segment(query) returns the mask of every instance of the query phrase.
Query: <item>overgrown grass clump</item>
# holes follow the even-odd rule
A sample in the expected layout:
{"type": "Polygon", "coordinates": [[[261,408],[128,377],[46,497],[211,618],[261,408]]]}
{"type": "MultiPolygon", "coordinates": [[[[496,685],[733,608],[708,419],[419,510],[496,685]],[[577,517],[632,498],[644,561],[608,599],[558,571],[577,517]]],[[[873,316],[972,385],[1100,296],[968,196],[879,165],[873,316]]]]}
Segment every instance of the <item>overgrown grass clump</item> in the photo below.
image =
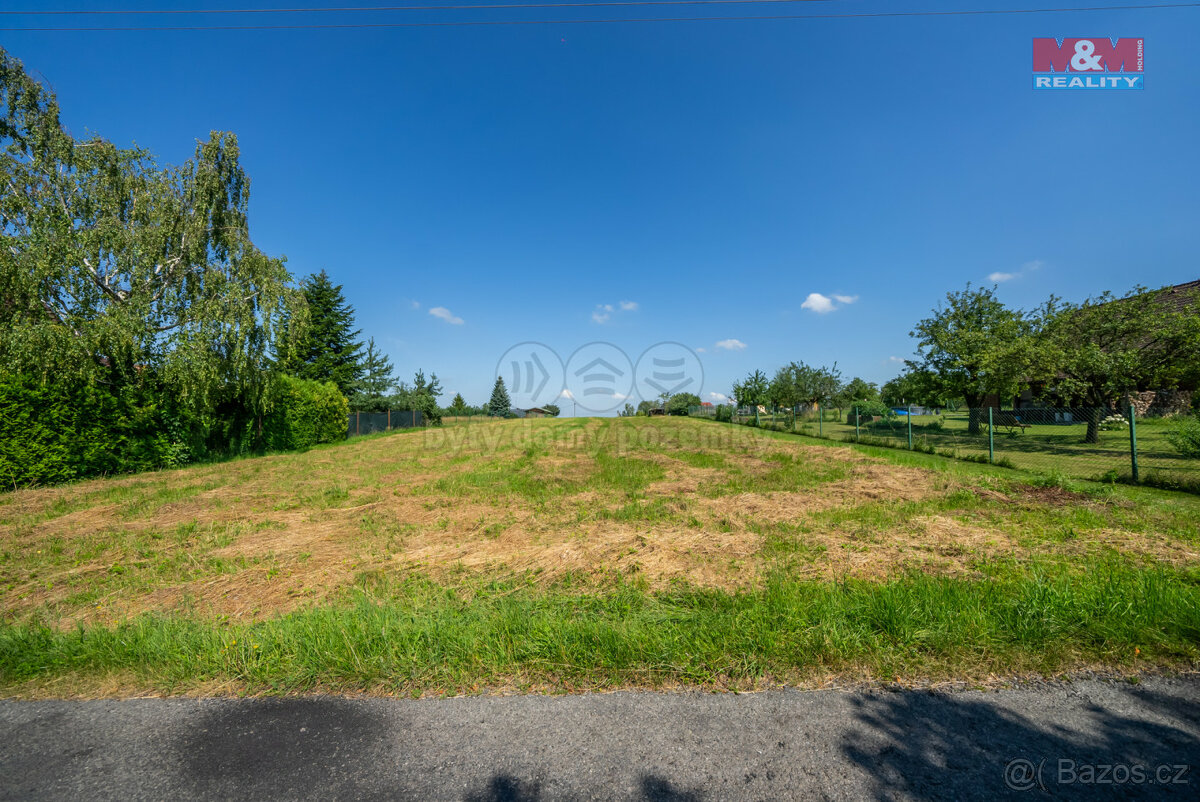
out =
{"type": "Polygon", "coordinates": [[[396,693],[451,693],[513,685],[563,690],[680,683],[716,687],[747,687],[766,682],[798,682],[839,672],[878,678],[977,676],[1029,671],[1053,673],[1100,662],[1110,666],[1194,665],[1200,655],[1200,576],[1191,571],[1095,559],[1084,564],[1048,561],[1029,567],[1001,561],[981,567],[987,579],[937,577],[914,573],[884,581],[811,582],[772,577],[760,589],[738,593],[682,587],[656,593],[623,581],[602,590],[566,581],[546,589],[518,580],[453,589],[415,578],[394,586],[381,579],[362,581],[343,603],[309,609],[262,622],[221,624],[184,615],[144,616],[112,627],[96,626],[63,631],[38,623],[0,625],[0,686],[13,693],[28,683],[58,679],[86,687],[88,679],[120,674],[162,691],[180,692],[212,682],[250,692],[377,691],[396,693]]]}

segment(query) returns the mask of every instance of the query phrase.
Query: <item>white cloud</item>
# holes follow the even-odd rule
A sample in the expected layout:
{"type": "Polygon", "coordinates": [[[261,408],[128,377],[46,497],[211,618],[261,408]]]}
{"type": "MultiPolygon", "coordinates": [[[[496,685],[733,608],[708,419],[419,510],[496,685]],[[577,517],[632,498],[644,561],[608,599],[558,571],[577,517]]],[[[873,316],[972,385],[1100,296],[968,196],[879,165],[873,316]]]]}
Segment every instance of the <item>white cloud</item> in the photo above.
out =
{"type": "Polygon", "coordinates": [[[737,351],[744,350],[748,345],[737,339],[731,338],[715,343],[715,348],[732,351],[737,351]]]}
{"type": "Polygon", "coordinates": [[[574,396],[570,390],[564,388],[561,393],[559,397],[564,398],[570,400],[574,400],[574,396]]]}
{"type": "Polygon", "coordinates": [[[859,299],[858,295],[847,295],[835,294],[828,296],[818,292],[813,292],[808,295],[800,307],[818,314],[825,314],[836,310],[842,305],[852,304],[859,299]]]}
{"type": "Polygon", "coordinates": [[[613,319],[614,314],[621,312],[632,312],[637,310],[639,306],[637,302],[625,300],[619,302],[615,307],[613,304],[597,304],[591,316],[593,321],[598,324],[604,324],[613,319]]]}
{"type": "Polygon", "coordinates": [[[1001,283],[1020,278],[1027,273],[1039,271],[1044,265],[1044,261],[1035,258],[1022,264],[1020,270],[1014,272],[1002,271],[997,271],[990,273],[987,277],[988,281],[995,283],[1001,283]]]}
{"type": "Polygon", "coordinates": [[[612,396],[613,399],[618,401],[625,400],[631,397],[631,396],[619,393],[614,393],[612,396]]]}
{"type": "Polygon", "coordinates": [[[465,322],[462,318],[455,316],[446,307],[434,307],[429,310],[429,314],[433,316],[441,319],[453,325],[461,325],[465,322]]]}
{"type": "Polygon", "coordinates": [[[706,353],[706,349],[703,347],[699,347],[695,349],[696,353],[706,353]]]}
{"type": "Polygon", "coordinates": [[[903,358],[896,356],[889,356],[888,359],[889,362],[898,363],[902,363],[905,361],[903,358]]]}
{"type": "Polygon", "coordinates": [[[730,399],[725,394],[713,391],[710,391],[707,395],[710,400],[716,403],[725,403],[730,399]]]}
{"type": "Polygon", "coordinates": [[[805,300],[801,305],[801,308],[809,310],[819,314],[824,314],[832,311],[836,308],[833,303],[832,299],[820,293],[813,292],[809,294],[805,300]]]}
{"type": "Polygon", "coordinates": [[[421,304],[417,301],[413,299],[410,303],[412,310],[420,310],[421,304]]]}

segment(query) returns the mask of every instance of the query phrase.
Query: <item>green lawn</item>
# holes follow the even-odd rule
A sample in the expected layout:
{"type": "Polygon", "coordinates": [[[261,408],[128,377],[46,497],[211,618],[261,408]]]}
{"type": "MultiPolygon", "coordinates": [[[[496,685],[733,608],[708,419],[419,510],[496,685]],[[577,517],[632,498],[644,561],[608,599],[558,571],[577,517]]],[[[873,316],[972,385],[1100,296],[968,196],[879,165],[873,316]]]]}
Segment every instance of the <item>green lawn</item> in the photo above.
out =
{"type": "MultiPolygon", "coordinates": [[[[1132,472],[1130,435],[1127,427],[1119,426],[1099,432],[1099,443],[1085,444],[1086,425],[1077,414],[1072,424],[1033,424],[1028,428],[1009,431],[998,425],[993,439],[995,459],[999,463],[1027,470],[1091,480],[1128,480],[1132,472]]],[[[1200,460],[1183,458],[1165,437],[1172,421],[1152,418],[1137,421],[1138,458],[1141,480],[1151,484],[1200,490],[1200,460]]],[[[912,419],[913,446],[963,458],[987,458],[989,451],[987,427],[976,435],[968,434],[968,412],[960,411],[937,415],[915,415],[912,419]]],[[[852,441],[857,437],[867,441],[886,440],[900,447],[908,447],[908,420],[903,416],[876,422],[861,422],[857,432],[852,417],[845,414],[839,417],[830,410],[819,424],[815,415],[801,416],[794,424],[795,430],[803,434],[852,441]]],[[[761,425],[790,431],[793,427],[790,415],[760,415],[761,425]]]]}

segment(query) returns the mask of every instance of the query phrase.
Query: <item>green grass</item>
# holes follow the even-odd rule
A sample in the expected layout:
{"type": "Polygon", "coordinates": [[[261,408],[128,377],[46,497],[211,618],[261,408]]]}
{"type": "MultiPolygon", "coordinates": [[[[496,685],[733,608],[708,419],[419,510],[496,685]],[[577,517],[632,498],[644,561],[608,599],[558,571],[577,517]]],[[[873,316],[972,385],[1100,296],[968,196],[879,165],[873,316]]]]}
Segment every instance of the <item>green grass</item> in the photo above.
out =
{"type": "Polygon", "coordinates": [[[757,591],[732,593],[684,588],[654,593],[630,583],[616,583],[602,593],[582,593],[568,582],[543,590],[521,581],[481,583],[466,593],[416,579],[396,584],[366,576],[343,602],[258,623],[218,625],[182,615],[146,616],[114,626],[60,631],[33,623],[0,627],[0,688],[9,692],[64,676],[80,688],[113,675],[161,692],[181,692],[231,684],[244,691],[276,693],[361,690],[402,694],[451,693],[502,687],[570,689],[687,684],[708,687],[754,687],[766,682],[804,682],[834,672],[878,679],[984,677],[996,672],[1031,671],[1049,675],[1092,662],[1127,671],[1163,664],[1195,664],[1200,640],[1200,578],[1193,572],[1134,569],[1118,561],[1093,560],[1081,565],[1055,561],[1033,564],[995,562],[987,583],[911,574],[883,582],[798,582],[776,575],[757,591]]]}
{"type": "MultiPolygon", "coordinates": [[[[1075,478],[1104,481],[1131,481],[1132,471],[1129,429],[1124,426],[1099,432],[1097,443],[1085,443],[1086,423],[1065,425],[1037,424],[1019,432],[1009,433],[998,427],[993,440],[996,464],[1043,473],[1058,473],[1075,478]]],[[[1140,481],[1154,486],[1200,492],[1200,460],[1182,457],[1166,438],[1172,421],[1148,418],[1137,422],[1140,481]]],[[[908,421],[904,416],[882,421],[862,422],[857,430],[844,411],[840,417],[828,412],[819,427],[815,417],[791,419],[785,414],[760,416],[759,427],[846,441],[854,441],[895,448],[908,448],[908,421]]],[[[912,417],[913,448],[958,459],[987,461],[990,450],[986,426],[980,434],[968,434],[968,415],[965,411],[912,417]]]]}
{"type": "Polygon", "coordinates": [[[483,689],[574,689],[687,685],[726,689],[846,679],[968,679],[1093,668],[1133,672],[1200,665],[1200,498],[1157,489],[1090,482],[1061,471],[1032,473],[929,454],[693,420],[640,418],[463,424],[444,431],[378,435],[301,453],[0,495],[0,692],[13,694],[356,691],[398,693],[453,693],[483,689]]]}

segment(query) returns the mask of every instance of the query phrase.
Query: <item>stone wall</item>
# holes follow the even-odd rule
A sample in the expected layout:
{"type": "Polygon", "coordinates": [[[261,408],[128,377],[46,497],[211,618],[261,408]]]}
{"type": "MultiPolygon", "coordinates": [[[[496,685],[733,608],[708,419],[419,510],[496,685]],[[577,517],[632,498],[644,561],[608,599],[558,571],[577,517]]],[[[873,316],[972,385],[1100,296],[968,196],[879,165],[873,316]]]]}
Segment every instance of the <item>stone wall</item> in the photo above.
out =
{"type": "Polygon", "coordinates": [[[1142,391],[1128,394],[1121,398],[1119,404],[1119,410],[1123,415],[1132,403],[1137,417],[1145,417],[1153,404],[1159,393],[1155,391],[1142,391]]]}
{"type": "Polygon", "coordinates": [[[1164,390],[1162,391],[1145,391],[1128,394],[1122,397],[1119,402],[1119,411],[1124,415],[1132,403],[1137,417],[1171,417],[1190,413],[1192,401],[1192,391],[1164,390]]]}
{"type": "Polygon", "coordinates": [[[1170,390],[1157,393],[1155,399],[1147,413],[1153,416],[1168,417],[1190,414],[1194,394],[1190,391],[1170,390]]]}

